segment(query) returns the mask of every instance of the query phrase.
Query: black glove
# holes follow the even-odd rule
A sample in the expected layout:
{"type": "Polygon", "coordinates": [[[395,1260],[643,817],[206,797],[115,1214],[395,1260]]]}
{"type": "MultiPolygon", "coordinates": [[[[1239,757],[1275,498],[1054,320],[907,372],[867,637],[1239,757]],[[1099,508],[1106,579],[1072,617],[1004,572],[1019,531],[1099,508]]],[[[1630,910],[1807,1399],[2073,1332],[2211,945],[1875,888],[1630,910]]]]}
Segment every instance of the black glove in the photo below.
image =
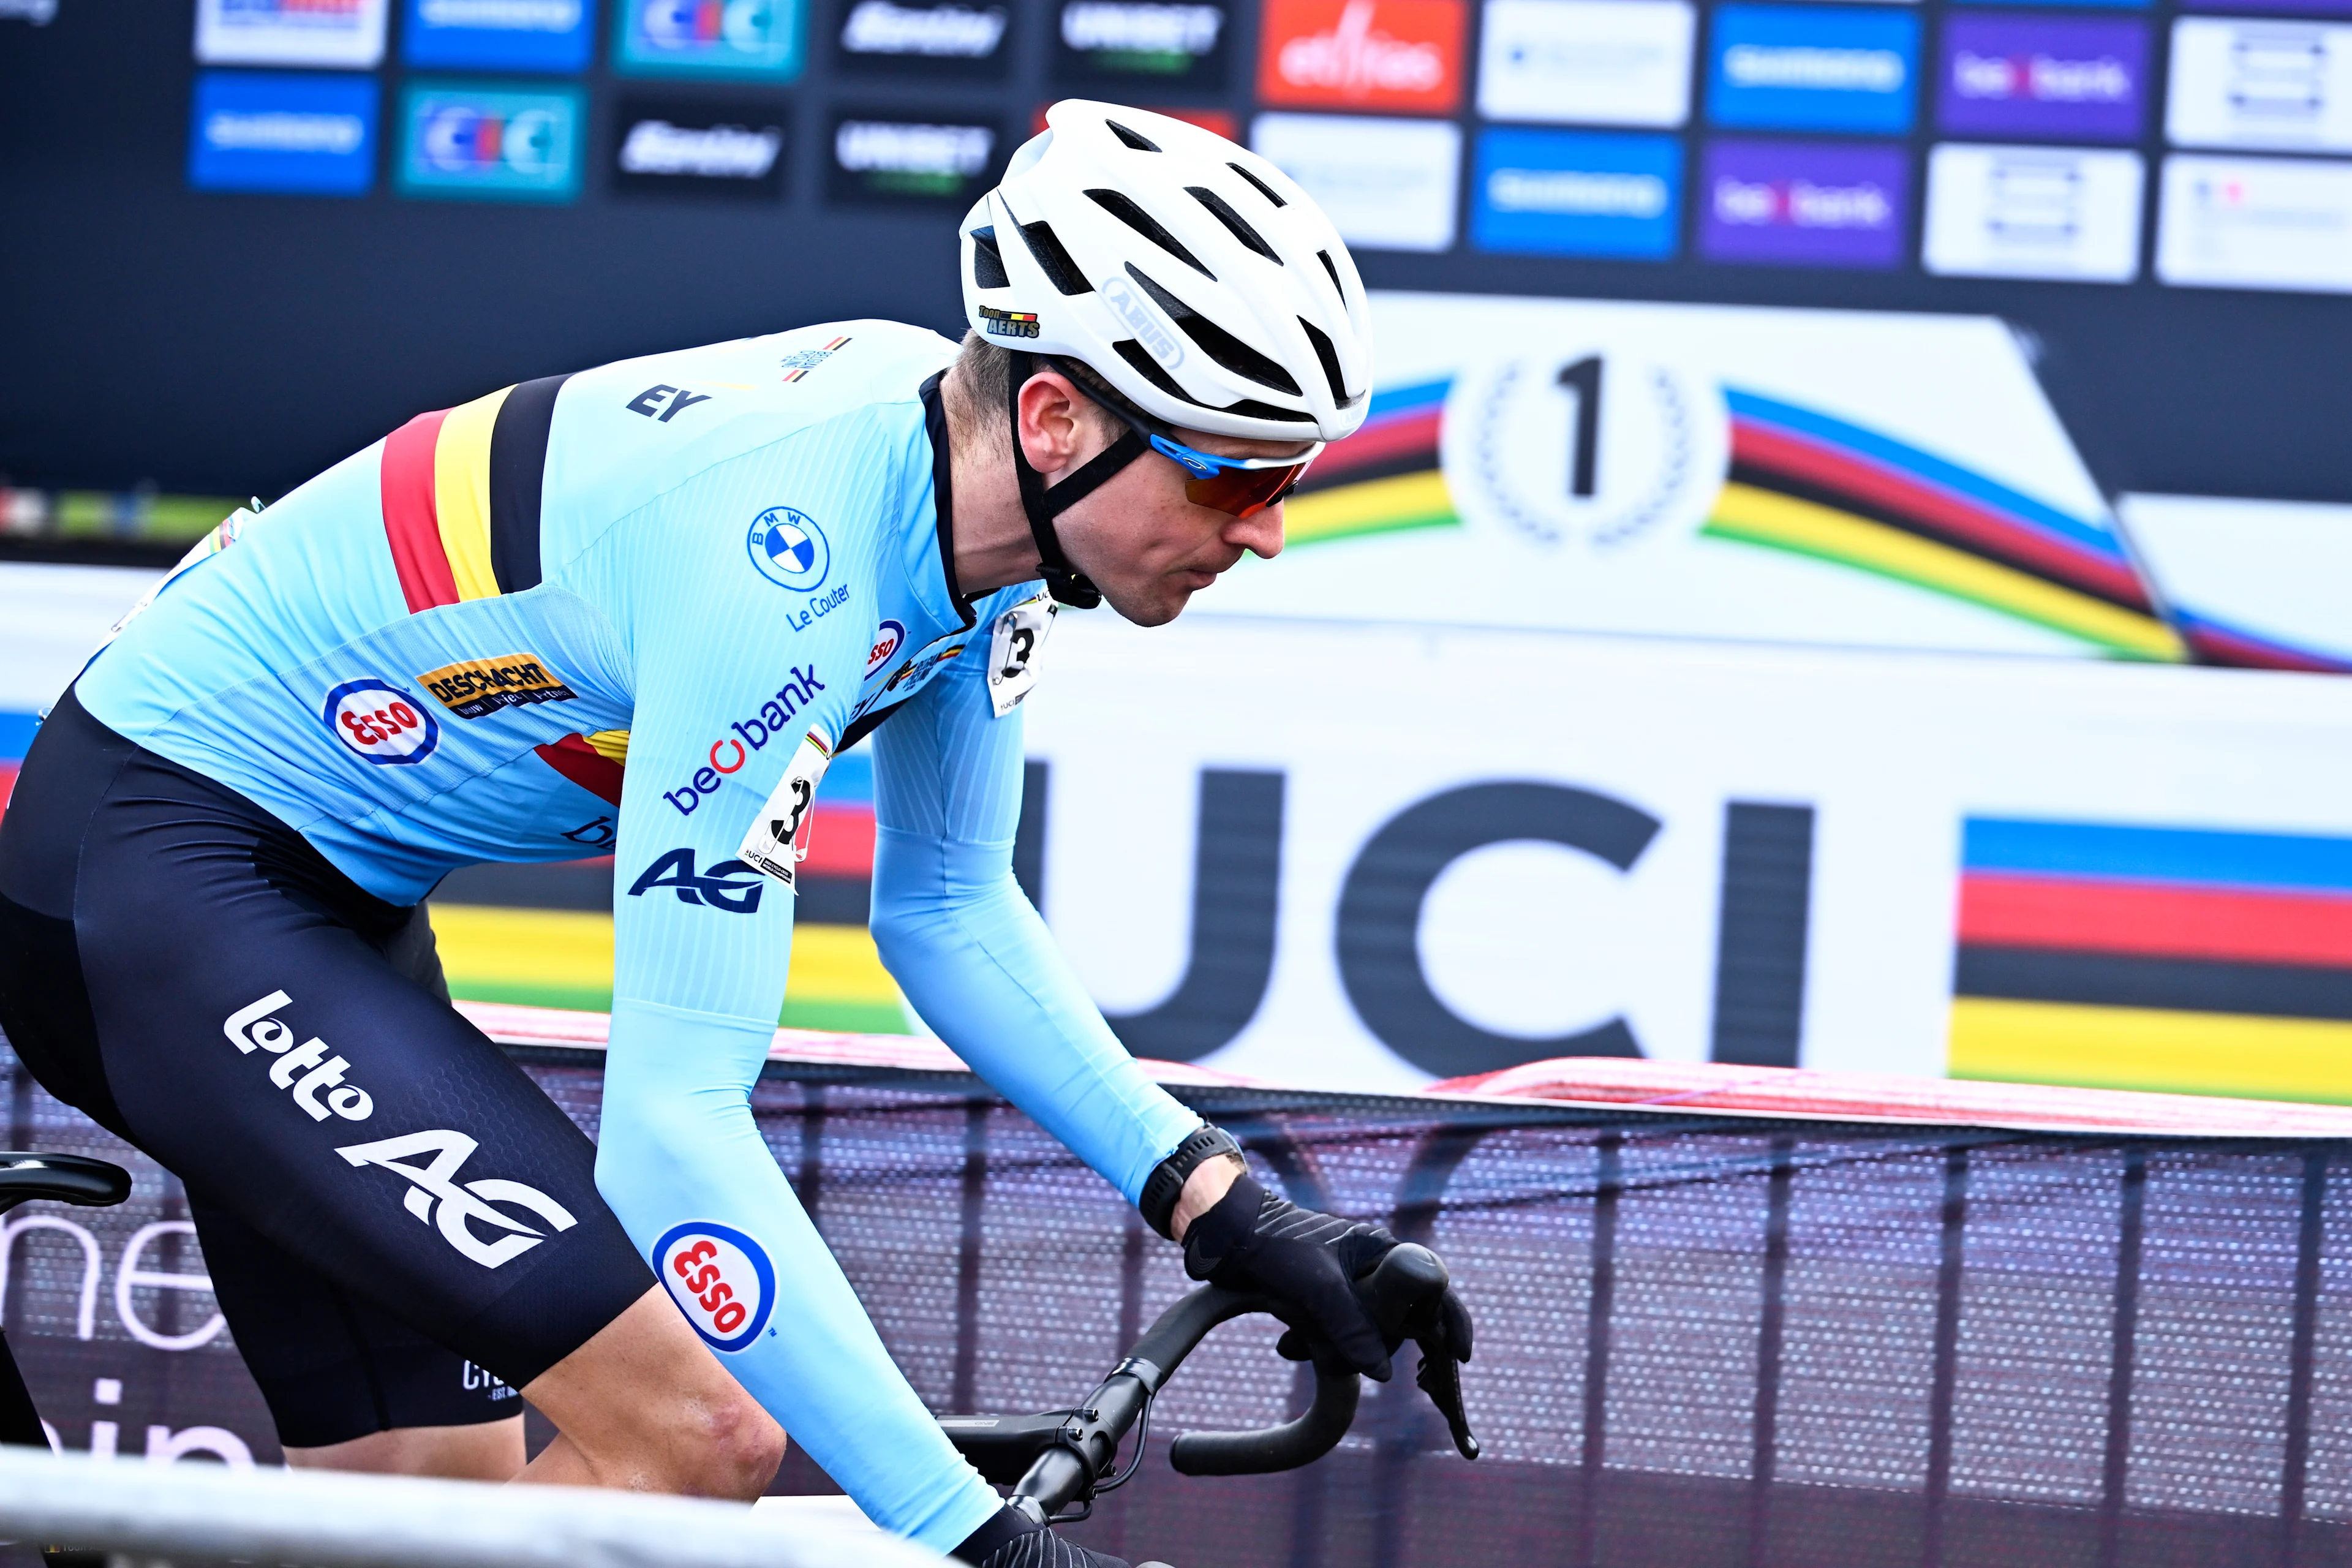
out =
{"type": "Polygon", "coordinates": [[[1401,1243],[1382,1227],[1305,1209],[1267,1193],[1246,1173],[1217,1204],[1191,1223],[1184,1238],[1187,1272],[1192,1279],[1267,1297],[1287,1328],[1276,1350],[1289,1360],[1308,1360],[1317,1342],[1330,1345],[1353,1370],[1385,1383],[1392,1373],[1391,1353],[1409,1337],[1423,1352],[1416,1381],[1446,1417],[1458,1448],[1468,1458],[1477,1450],[1463,1411],[1458,1367],[1470,1359],[1474,1330],[1466,1309],[1450,1286],[1436,1301],[1421,1303],[1408,1320],[1386,1334],[1367,1311],[1351,1287],[1401,1243]]]}
{"type": "MultiPolygon", "coordinates": [[[[982,1568],[1129,1568],[1126,1561],[1077,1545],[1062,1539],[1008,1505],[950,1553],[952,1559],[982,1568]]],[[[1164,1563],[1148,1563],[1140,1568],[1168,1568],[1164,1563]]]]}

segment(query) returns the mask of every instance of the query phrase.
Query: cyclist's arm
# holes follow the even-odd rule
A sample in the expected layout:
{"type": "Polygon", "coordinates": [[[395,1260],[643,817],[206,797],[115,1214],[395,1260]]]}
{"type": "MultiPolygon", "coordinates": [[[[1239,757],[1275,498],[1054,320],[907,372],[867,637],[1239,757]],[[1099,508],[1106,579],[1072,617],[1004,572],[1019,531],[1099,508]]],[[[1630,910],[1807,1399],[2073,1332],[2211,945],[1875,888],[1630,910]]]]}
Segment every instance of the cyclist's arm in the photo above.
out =
{"type": "Polygon", "coordinates": [[[626,567],[622,628],[635,653],[636,704],[616,852],[615,985],[596,1170],[601,1193],[659,1273],[686,1259],[698,1279],[715,1258],[739,1301],[767,1292],[741,1319],[679,1302],[735,1377],[878,1524],[945,1551],[995,1514],[1001,1502],[948,1442],[898,1369],[761,1138],[749,1103],[778,1016],[792,936],[793,900],[783,886],[734,866],[738,847],[808,725],[800,712],[759,746],[735,727],[814,678],[831,693],[856,689],[871,624],[844,614],[798,632],[787,625],[779,591],[751,570],[739,538],[722,536],[698,560],[696,531],[680,526],[626,567]],[[745,1237],[771,1267],[745,1270],[703,1242],[715,1226],[745,1237]]]}
{"type": "Polygon", "coordinates": [[[970,648],[875,732],[877,829],[871,928],[886,963],[920,1015],[965,1061],[1134,1203],[1150,1173],[1202,1121],[1146,1076],[1114,1036],[1011,872],[1011,857],[1024,784],[1021,711],[993,716],[986,679],[989,645],[984,623],[970,648]]]}

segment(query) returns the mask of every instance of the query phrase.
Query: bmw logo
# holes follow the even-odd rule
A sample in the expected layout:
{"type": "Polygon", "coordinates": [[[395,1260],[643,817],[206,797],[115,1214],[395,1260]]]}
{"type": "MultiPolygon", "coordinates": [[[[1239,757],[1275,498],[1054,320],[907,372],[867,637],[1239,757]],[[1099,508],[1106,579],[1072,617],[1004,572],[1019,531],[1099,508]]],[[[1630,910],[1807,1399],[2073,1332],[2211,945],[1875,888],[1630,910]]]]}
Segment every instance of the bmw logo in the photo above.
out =
{"type": "Polygon", "coordinates": [[[749,530],[748,549],[753,564],[763,575],[786,589],[802,592],[813,591],[823,584],[829,569],[830,554],[827,540],[812,519],[790,507],[773,507],[759,514],[749,530]]]}

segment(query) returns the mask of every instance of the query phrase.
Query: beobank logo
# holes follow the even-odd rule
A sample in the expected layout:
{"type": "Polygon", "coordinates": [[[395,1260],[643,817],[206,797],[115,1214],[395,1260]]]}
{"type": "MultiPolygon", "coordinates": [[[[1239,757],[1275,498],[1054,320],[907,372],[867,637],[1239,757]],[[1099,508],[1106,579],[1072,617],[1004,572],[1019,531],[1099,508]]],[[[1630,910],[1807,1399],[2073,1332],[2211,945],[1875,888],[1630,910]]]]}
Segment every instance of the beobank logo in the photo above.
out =
{"type": "Polygon", "coordinates": [[[1463,0],[1268,0],[1264,15],[1258,96],[1268,104],[1388,109],[1444,113],[1454,110],[1461,97],[1461,65],[1465,18],[1463,0]]]}

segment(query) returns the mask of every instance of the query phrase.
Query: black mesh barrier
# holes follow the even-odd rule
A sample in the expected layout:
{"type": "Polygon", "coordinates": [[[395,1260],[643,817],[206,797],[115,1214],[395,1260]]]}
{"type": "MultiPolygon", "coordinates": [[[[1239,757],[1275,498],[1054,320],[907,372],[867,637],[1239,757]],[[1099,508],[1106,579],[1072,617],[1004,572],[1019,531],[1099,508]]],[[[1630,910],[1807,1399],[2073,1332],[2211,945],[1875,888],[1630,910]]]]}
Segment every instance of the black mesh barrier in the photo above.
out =
{"type": "MultiPolygon", "coordinates": [[[[1181,1431],[1268,1425],[1298,1409],[1307,1391],[1263,1319],[1220,1330],[1160,1397],[1146,1468],[1073,1533],[1104,1550],[1218,1568],[1486,1564],[1702,1568],[2334,1563],[2352,1556],[2352,1171],[2344,1145],[2062,1135],[1213,1088],[1179,1092],[1244,1141],[1262,1175],[1299,1202],[1381,1220],[1444,1254],[1478,1321],[1477,1353],[1464,1380],[1486,1458],[1465,1464],[1407,1375],[1369,1394],[1351,1436],[1326,1461],[1289,1475],[1209,1481],[1175,1476],[1160,1449],[1181,1431]]],[[[1154,1314],[1188,1287],[1177,1253],[1031,1121],[960,1076],[774,1067],[753,1100],[760,1125],[919,1394],[940,1413],[1058,1409],[1083,1396],[1154,1314]]],[[[6,1328],[37,1396],[68,1447],[111,1447],[120,1458],[277,1457],[257,1397],[212,1313],[174,1182],[37,1089],[6,1058],[11,1143],[115,1158],[137,1173],[133,1201],[112,1212],[26,1207],[7,1219],[6,1328]]],[[[600,1073],[593,1054],[533,1049],[516,1053],[563,1107],[593,1132],[600,1073]]],[[[796,1458],[778,1489],[822,1489],[823,1479],[796,1458]]]]}

